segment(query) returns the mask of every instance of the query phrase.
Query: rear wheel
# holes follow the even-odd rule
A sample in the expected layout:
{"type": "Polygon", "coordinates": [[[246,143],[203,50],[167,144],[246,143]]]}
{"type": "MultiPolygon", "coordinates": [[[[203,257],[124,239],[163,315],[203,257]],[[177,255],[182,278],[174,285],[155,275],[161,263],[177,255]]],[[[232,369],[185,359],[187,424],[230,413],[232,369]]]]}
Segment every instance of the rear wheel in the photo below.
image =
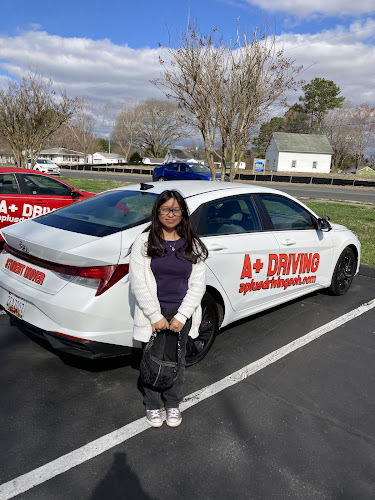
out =
{"type": "Polygon", "coordinates": [[[337,262],[330,287],[328,289],[329,292],[334,295],[343,295],[347,292],[351,285],[356,270],[357,264],[356,258],[354,252],[350,247],[346,247],[341,254],[337,262]]]}
{"type": "Polygon", "coordinates": [[[188,336],[186,359],[186,365],[190,366],[200,361],[207,354],[213,343],[218,330],[218,311],[216,303],[212,296],[206,292],[202,300],[202,320],[199,329],[199,336],[194,339],[188,336]]]}
{"type": "Polygon", "coordinates": [[[161,176],[158,178],[158,181],[165,181],[166,180],[165,177],[161,176]]]}

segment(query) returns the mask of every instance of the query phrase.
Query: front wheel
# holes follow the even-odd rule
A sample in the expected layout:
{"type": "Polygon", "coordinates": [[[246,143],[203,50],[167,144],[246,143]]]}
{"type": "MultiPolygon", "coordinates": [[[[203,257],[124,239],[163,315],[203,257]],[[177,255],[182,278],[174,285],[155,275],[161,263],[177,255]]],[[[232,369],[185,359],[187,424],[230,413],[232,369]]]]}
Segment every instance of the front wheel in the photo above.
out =
{"type": "Polygon", "coordinates": [[[351,285],[356,270],[357,264],[356,258],[354,252],[350,247],[346,247],[341,254],[337,262],[333,275],[331,284],[328,290],[330,294],[337,295],[343,295],[347,292],[351,285]]]}
{"type": "Polygon", "coordinates": [[[158,181],[165,181],[166,180],[165,177],[161,176],[158,178],[158,181]]]}
{"type": "Polygon", "coordinates": [[[216,303],[212,296],[207,291],[203,297],[201,305],[202,307],[202,320],[199,329],[199,336],[194,339],[188,336],[186,359],[186,366],[190,366],[200,361],[207,354],[213,343],[218,330],[218,311],[216,303]]]}

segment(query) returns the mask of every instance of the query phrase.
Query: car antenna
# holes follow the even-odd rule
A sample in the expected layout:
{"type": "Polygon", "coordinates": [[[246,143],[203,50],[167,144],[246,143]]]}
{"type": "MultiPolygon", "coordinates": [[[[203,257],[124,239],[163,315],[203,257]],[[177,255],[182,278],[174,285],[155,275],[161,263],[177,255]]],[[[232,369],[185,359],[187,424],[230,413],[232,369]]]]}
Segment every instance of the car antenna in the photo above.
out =
{"type": "Polygon", "coordinates": [[[150,184],[144,183],[140,183],[140,189],[141,191],[145,191],[150,189],[154,187],[155,186],[150,184]]]}

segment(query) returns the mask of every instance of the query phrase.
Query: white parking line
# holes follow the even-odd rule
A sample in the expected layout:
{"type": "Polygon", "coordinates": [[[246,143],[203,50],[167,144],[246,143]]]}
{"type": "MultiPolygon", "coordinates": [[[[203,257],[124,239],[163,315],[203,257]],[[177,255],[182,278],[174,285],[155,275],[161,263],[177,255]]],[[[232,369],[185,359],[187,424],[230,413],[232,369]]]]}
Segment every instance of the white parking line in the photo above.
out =
{"type": "MultiPolygon", "coordinates": [[[[150,429],[143,417],[125,426],[83,446],[47,464],[5,483],[0,486],[0,500],[6,500],[22,493],[93,458],[146,430],[150,429]]],[[[271,364],[327,333],[341,326],[351,320],[365,313],[375,307],[375,298],[368,302],[313,331],[233,373],[217,382],[193,393],[186,397],[181,405],[181,412],[241,381],[271,364]]]]}

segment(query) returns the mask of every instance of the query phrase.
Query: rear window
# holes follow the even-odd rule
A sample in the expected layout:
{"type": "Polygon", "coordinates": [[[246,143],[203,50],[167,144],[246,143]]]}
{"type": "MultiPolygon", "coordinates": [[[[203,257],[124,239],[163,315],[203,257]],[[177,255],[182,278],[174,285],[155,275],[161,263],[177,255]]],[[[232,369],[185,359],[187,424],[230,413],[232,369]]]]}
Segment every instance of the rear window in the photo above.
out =
{"type": "Polygon", "coordinates": [[[34,222],[69,231],[101,237],[115,233],[149,221],[153,205],[157,195],[152,193],[139,192],[133,191],[121,190],[106,192],[60,209],[37,218],[34,222]]]}

